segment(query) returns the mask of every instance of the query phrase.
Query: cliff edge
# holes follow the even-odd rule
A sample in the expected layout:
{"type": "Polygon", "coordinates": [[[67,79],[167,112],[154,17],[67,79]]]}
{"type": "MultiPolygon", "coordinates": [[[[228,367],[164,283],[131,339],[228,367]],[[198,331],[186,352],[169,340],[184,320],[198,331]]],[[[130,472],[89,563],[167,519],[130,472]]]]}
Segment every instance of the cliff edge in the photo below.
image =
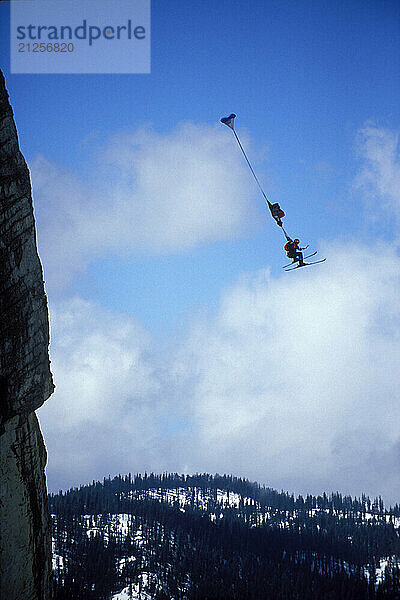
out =
{"type": "Polygon", "coordinates": [[[49,333],[47,301],[44,289],[42,268],[37,251],[29,172],[19,148],[17,133],[2,73],[0,71],[0,597],[9,600],[51,600],[51,536],[45,475],[46,451],[35,412],[54,390],[48,353],[49,333]]]}

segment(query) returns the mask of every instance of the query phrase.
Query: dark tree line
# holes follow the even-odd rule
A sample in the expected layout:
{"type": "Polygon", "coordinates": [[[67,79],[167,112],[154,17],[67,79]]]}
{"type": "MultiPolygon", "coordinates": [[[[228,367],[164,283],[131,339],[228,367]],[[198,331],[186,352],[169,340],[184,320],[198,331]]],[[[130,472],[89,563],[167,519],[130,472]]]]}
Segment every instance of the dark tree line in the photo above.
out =
{"type": "Polygon", "coordinates": [[[53,534],[58,562],[55,569],[56,600],[106,600],[114,593],[130,585],[142,586],[156,600],[246,600],[315,600],[400,599],[399,570],[394,561],[380,582],[376,582],[376,570],[382,557],[400,557],[400,539],[394,521],[398,514],[398,507],[386,511],[381,499],[356,499],[338,494],[297,497],[230,476],[162,474],[143,475],[110,478],[51,496],[49,501],[53,519],[53,534]],[[185,503],[168,494],[172,490],[181,490],[185,503]],[[124,515],[124,525],[117,526],[116,515],[124,515]],[[229,494],[236,494],[235,502],[228,502],[229,494]],[[217,490],[224,490],[225,497],[218,496],[217,490]]]}

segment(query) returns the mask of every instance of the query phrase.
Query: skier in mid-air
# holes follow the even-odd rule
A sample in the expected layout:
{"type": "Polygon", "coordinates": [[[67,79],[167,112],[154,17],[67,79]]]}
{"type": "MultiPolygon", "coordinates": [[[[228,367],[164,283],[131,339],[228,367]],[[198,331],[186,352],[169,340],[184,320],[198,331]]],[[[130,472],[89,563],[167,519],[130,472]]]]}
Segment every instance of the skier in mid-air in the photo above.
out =
{"type": "Polygon", "coordinates": [[[284,247],[288,257],[292,259],[292,264],[299,261],[299,266],[305,266],[302,250],[305,250],[309,246],[301,247],[299,245],[299,239],[297,238],[293,240],[288,236],[286,236],[287,242],[284,247]]]}
{"type": "Polygon", "coordinates": [[[313,265],[320,263],[325,262],[325,258],[316,261],[308,262],[303,261],[317,255],[317,250],[307,256],[303,257],[302,250],[308,249],[308,245],[302,248],[299,245],[299,239],[292,240],[287,234],[283,226],[283,222],[282,220],[285,214],[278,203],[271,203],[267,197],[248,158],[246,153],[235,130],[234,123],[236,116],[233,112],[229,116],[221,118],[220,121],[231,129],[242,152],[250,170],[262,194],[274,220],[281,229],[286,238],[287,242],[284,247],[288,257],[293,260],[291,264],[283,266],[286,272],[302,267],[313,265]],[[298,263],[295,267],[292,265],[298,263]]]}

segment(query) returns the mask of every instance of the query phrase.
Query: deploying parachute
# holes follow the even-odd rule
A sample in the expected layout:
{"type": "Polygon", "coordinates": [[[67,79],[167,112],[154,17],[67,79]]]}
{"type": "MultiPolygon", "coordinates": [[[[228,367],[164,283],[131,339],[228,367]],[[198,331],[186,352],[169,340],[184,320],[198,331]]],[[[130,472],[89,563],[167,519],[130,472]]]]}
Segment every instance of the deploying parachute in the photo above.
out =
{"type": "MultiPolygon", "coordinates": [[[[309,246],[302,248],[298,247],[299,240],[292,240],[287,234],[283,226],[282,218],[286,215],[277,203],[271,203],[267,197],[257,177],[242,145],[234,127],[234,120],[237,116],[233,113],[228,116],[220,119],[222,123],[228,126],[233,132],[237,142],[243,154],[253,176],[262,194],[274,220],[276,221],[277,225],[281,227],[287,241],[284,248],[287,253],[288,257],[293,259],[293,262],[283,267],[286,270],[307,266],[325,261],[325,258],[321,260],[305,263],[301,251],[309,246]],[[299,263],[294,267],[291,266],[297,262],[299,263]],[[289,267],[293,268],[286,269],[289,267]]],[[[315,252],[304,258],[306,259],[317,254],[315,252]]]]}

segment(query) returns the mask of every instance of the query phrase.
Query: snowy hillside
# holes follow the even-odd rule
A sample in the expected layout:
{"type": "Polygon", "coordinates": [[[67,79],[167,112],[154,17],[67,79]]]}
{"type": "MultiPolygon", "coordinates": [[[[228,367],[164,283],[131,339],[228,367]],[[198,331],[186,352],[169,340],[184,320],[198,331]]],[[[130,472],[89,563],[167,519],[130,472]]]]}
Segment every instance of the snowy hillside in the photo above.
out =
{"type": "Polygon", "coordinates": [[[201,598],[231,599],[290,598],[300,584],[304,589],[300,598],[316,598],[315,590],[327,590],[332,598],[341,598],[343,588],[352,591],[348,598],[395,598],[399,587],[400,517],[398,506],[387,511],[380,499],[354,499],[338,495],[298,498],[236,478],[204,475],[190,477],[157,475],[109,479],[50,497],[53,523],[53,563],[56,581],[56,600],[73,598],[85,600],[100,599],[124,600],[128,598],[182,600],[201,598]]]}

